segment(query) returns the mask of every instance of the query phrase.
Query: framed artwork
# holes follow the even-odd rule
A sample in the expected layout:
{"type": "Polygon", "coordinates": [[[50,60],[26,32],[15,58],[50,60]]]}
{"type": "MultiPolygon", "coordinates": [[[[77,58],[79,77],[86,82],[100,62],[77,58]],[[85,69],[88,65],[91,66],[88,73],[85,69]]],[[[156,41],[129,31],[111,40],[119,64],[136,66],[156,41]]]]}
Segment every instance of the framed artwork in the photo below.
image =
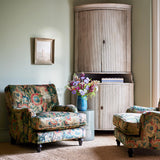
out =
{"type": "Polygon", "coordinates": [[[54,63],[54,39],[40,38],[35,38],[35,50],[34,59],[34,63],[38,65],[49,65],[54,63]]]}

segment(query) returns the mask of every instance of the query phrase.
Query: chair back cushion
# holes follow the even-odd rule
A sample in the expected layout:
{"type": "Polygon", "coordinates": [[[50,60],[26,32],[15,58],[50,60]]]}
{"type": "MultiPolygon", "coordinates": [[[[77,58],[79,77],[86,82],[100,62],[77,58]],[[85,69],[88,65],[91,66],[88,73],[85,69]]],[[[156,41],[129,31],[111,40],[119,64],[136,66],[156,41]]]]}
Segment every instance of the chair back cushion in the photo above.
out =
{"type": "Polygon", "coordinates": [[[42,112],[51,111],[52,107],[59,104],[56,89],[54,84],[49,84],[45,85],[10,85],[5,88],[6,98],[7,103],[7,107],[10,109],[17,108],[26,108],[26,107],[31,109],[35,112],[42,112]]]}

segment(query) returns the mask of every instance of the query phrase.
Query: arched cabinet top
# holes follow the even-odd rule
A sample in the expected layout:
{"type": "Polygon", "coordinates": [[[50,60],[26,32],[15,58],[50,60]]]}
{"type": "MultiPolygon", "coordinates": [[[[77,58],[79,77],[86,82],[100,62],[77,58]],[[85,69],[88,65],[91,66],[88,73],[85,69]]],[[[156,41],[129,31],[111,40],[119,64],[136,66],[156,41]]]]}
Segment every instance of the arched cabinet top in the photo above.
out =
{"type": "Polygon", "coordinates": [[[87,4],[83,5],[75,6],[75,12],[85,11],[94,10],[98,10],[109,9],[113,9],[124,10],[131,9],[131,5],[125,4],[111,3],[96,3],[94,4],[87,4]]]}

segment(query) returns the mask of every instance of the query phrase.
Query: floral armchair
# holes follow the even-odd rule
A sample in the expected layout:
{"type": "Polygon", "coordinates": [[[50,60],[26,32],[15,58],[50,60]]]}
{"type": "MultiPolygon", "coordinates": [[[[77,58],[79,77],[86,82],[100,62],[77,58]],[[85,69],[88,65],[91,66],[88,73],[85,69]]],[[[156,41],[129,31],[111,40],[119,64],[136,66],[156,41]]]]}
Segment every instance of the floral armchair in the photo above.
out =
{"type": "Polygon", "coordinates": [[[116,127],[114,131],[114,134],[116,138],[117,144],[117,146],[120,146],[120,142],[125,145],[128,149],[129,158],[133,156],[133,149],[135,148],[139,148],[156,149],[160,150],[160,115],[159,108],[152,108],[136,106],[132,106],[134,107],[129,108],[126,113],[115,114],[113,117],[113,123],[116,127]]]}
{"type": "Polygon", "coordinates": [[[5,88],[5,95],[8,112],[9,118],[9,130],[12,144],[21,143],[32,143],[36,144],[36,148],[39,153],[42,147],[42,144],[52,142],[65,140],[72,139],[78,139],[80,145],[82,145],[82,141],[85,134],[84,126],[86,125],[86,115],[82,113],[78,113],[77,108],[73,105],[67,105],[65,106],[59,105],[57,93],[54,84],[50,84],[46,85],[10,85],[5,88]]]}

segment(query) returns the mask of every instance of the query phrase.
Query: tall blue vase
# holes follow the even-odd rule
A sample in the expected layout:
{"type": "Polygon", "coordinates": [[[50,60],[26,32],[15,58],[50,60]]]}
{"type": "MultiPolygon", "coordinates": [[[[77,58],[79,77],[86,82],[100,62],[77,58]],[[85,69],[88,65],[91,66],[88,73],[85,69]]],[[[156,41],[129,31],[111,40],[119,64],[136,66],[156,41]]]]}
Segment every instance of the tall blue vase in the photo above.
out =
{"type": "Polygon", "coordinates": [[[82,96],[77,96],[77,107],[79,111],[86,111],[87,109],[87,96],[81,97],[82,96]]]}

